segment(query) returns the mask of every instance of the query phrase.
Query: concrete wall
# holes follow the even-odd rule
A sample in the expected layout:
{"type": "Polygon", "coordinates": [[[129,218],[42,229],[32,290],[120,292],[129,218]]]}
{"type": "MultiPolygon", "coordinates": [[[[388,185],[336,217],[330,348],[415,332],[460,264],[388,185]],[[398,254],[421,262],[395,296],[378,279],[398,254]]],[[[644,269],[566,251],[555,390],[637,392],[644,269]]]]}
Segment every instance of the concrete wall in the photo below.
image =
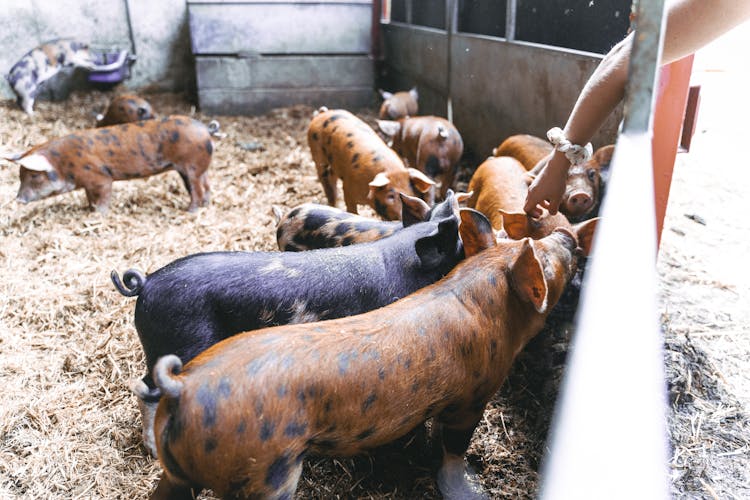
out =
{"type": "MultiPolygon", "coordinates": [[[[4,76],[18,59],[31,49],[48,40],[67,37],[89,42],[94,47],[130,47],[128,32],[125,1],[129,1],[133,31],[138,59],[132,67],[131,79],[125,81],[125,86],[132,89],[147,87],[153,90],[194,91],[195,73],[190,47],[186,0],[1,0],[0,16],[0,72],[4,76]]],[[[0,98],[16,98],[3,77],[0,81],[0,98]]]]}

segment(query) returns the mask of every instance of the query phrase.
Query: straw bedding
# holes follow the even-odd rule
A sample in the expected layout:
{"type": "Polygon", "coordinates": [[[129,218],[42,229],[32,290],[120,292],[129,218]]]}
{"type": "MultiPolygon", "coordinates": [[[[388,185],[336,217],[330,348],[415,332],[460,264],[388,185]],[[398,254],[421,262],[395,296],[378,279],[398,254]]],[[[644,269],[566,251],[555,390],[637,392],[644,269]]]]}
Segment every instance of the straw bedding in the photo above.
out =
{"type": "MultiPolygon", "coordinates": [[[[135,398],[127,389],[131,380],[142,377],[145,363],[133,324],[134,299],[122,297],[112,286],[108,273],[136,267],[149,273],[181,256],[204,250],[275,250],[275,224],[271,210],[272,203],[286,209],[308,201],[325,201],[306,145],[306,128],[313,111],[310,107],[281,108],[259,117],[210,117],[195,111],[180,95],[147,95],[157,113],[190,114],[205,122],[217,118],[227,136],[217,141],[209,173],[212,192],[211,206],[193,213],[184,212],[189,200],[178,174],[171,172],[146,179],[115,183],[109,214],[102,215],[88,211],[84,193],[79,191],[20,206],[13,200],[18,186],[18,169],[7,164],[0,168],[0,296],[0,380],[4,381],[0,414],[0,498],[146,498],[160,475],[159,463],[148,457],[140,441],[141,424],[135,398]]],[[[538,470],[570,333],[576,295],[570,293],[543,331],[519,357],[506,384],[494,399],[472,441],[468,460],[491,498],[530,498],[538,488],[538,470]]],[[[747,449],[747,416],[713,377],[705,358],[693,345],[672,339],[667,343],[675,410],[670,419],[681,473],[674,479],[676,492],[700,491],[708,469],[725,465],[702,461],[708,452],[696,455],[696,446],[708,450],[718,442],[723,450],[747,449]]],[[[433,446],[429,426],[367,456],[333,459],[311,457],[306,463],[297,496],[303,498],[440,498],[433,479],[441,458],[433,446]]],[[[10,101],[0,104],[0,147],[16,151],[91,125],[112,94],[93,92],[74,95],[64,103],[39,102],[35,119],[26,118],[10,101]]],[[[372,124],[375,110],[360,110],[358,114],[372,124]]],[[[470,168],[467,164],[458,187],[464,187],[470,168]]]]}

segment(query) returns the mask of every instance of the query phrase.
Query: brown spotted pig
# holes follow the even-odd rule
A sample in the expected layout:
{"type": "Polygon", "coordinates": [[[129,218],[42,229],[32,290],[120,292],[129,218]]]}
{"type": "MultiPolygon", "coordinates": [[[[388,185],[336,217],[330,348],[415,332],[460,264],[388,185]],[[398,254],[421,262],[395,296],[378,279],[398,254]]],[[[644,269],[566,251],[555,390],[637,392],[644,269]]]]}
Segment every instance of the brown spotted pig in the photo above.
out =
{"type": "Polygon", "coordinates": [[[341,178],[346,208],[350,213],[358,213],[357,204],[368,204],[385,220],[399,220],[401,215],[401,203],[398,193],[423,198],[431,205],[434,200],[434,181],[415,168],[406,168],[397,154],[389,148],[371,127],[348,111],[342,110],[330,110],[323,107],[316,111],[308,130],[308,142],[319,179],[323,186],[329,205],[336,206],[337,196],[337,180],[341,178]]]}
{"type": "Polygon", "coordinates": [[[535,239],[543,238],[559,227],[570,228],[569,220],[561,213],[551,215],[545,210],[541,218],[535,219],[527,215],[523,209],[526,195],[532,178],[520,162],[513,158],[507,157],[490,157],[478,167],[470,179],[469,188],[471,195],[466,203],[469,208],[474,208],[488,217],[500,237],[509,237],[513,239],[528,237],[535,239]]]}
{"type": "Polygon", "coordinates": [[[379,111],[379,119],[394,120],[408,116],[415,116],[418,112],[418,92],[416,86],[408,91],[402,91],[394,93],[389,92],[379,89],[379,93],[384,100],[379,111]]]}
{"type": "MultiPolygon", "coordinates": [[[[559,210],[572,221],[577,221],[595,216],[605,189],[605,180],[614,150],[614,145],[607,145],[596,150],[590,160],[583,165],[573,166],[569,169],[564,193],[559,210]]],[[[542,139],[528,134],[520,134],[509,137],[493,150],[493,156],[511,156],[520,161],[533,175],[537,175],[546,164],[548,157],[553,153],[553,145],[542,139]]]]}
{"type": "Polygon", "coordinates": [[[25,203],[83,188],[91,207],[102,212],[108,210],[113,181],[146,177],[170,170],[176,170],[183,180],[191,199],[188,210],[192,211],[209,203],[209,189],[207,172],[214,146],[208,129],[204,124],[185,116],[171,116],[158,120],[148,120],[81,131],[38,145],[23,153],[5,158],[20,164],[20,186],[16,200],[25,203]]]}
{"type": "Polygon", "coordinates": [[[434,116],[405,117],[397,120],[379,120],[378,125],[381,131],[388,137],[390,145],[396,152],[407,160],[408,165],[426,173],[429,177],[440,182],[440,197],[443,198],[448,189],[452,187],[459,161],[463,153],[464,147],[462,137],[454,125],[444,118],[434,116]]]}
{"type": "Polygon", "coordinates": [[[486,218],[474,210],[462,209],[461,230],[468,258],[441,281],[377,311],[335,320],[265,329],[236,336],[209,348],[184,367],[177,356],[168,355],[157,361],[153,376],[162,393],[156,416],[157,449],[164,472],[152,498],[189,499],[192,489],[210,488],[221,498],[293,498],[302,469],[305,456],[352,456],[395,440],[433,417],[442,429],[443,463],[437,476],[444,499],[475,498],[480,494],[467,479],[463,457],[487,404],[504,381],[518,352],[540,331],[576,267],[577,243],[575,235],[561,228],[543,240],[496,240],[486,218]]]}
{"type": "Polygon", "coordinates": [[[154,115],[150,103],[142,98],[132,94],[125,94],[114,97],[110,102],[104,115],[98,115],[96,126],[101,127],[144,120],[153,119],[154,115]]]}

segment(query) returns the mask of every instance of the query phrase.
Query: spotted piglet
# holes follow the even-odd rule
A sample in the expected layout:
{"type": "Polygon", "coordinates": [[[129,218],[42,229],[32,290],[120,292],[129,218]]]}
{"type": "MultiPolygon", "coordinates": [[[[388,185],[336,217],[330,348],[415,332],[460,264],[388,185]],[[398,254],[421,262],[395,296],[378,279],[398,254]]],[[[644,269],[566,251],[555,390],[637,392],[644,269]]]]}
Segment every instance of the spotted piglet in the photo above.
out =
{"type": "Polygon", "coordinates": [[[387,120],[396,120],[408,116],[415,116],[418,112],[418,99],[419,97],[417,88],[414,87],[408,91],[401,91],[393,93],[379,89],[379,93],[383,99],[379,112],[379,118],[387,120]]]}
{"type": "Polygon", "coordinates": [[[440,195],[442,199],[447,191],[453,184],[459,161],[463,153],[463,140],[456,127],[449,121],[443,118],[435,116],[421,116],[419,117],[407,117],[396,120],[379,120],[378,125],[380,129],[387,137],[392,148],[400,155],[406,159],[409,165],[425,173],[431,178],[441,182],[440,195]]]}
{"type": "Polygon", "coordinates": [[[525,199],[532,176],[528,173],[520,162],[513,157],[489,157],[478,167],[470,179],[469,190],[472,194],[466,203],[469,208],[474,208],[488,217],[500,237],[509,237],[513,239],[528,237],[539,239],[548,235],[558,227],[570,228],[570,222],[561,212],[551,216],[545,209],[541,218],[536,219],[529,216],[523,210],[525,199]]]}
{"type": "MultiPolygon", "coordinates": [[[[572,221],[580,221],[596,215],[605,189],[606,179],[614,150],[614,145],[606,145],[596,150],[591,158],[584,164],[570,167],[567,177],[565,191],[558,210],[564,214],[572,221]]],[[[550,155],[554,151],[552,145],[543,139],[528,134],[520,134],[509,137],[493,150],[493,156],[510,156],[520,161],[527,170],[536,176],[544,168],[550,155]]]]}
{"type": "Polygon", "coordinates": [[[146,100],[138,96],[131,94],[124,94],[115,97],[112,99],[103,115],[98,115],[96,126],[100,127],[125,123],[134,122],[142,120],[153,119],[154,115],[150,103],[146,100]]]}
{"type": "Polygon", "coordinates": [[[20,107],[31,117],[34,113],[33,109],[35,99],[43,83],[56,75],[65,67],[71,67],[94,68],[94,60],[86,43],[65,39],[50,41],[33,49],[20,58],[13,66],[6,77],[9,84],[17,96],[17,101],[20,107]]]}
{"type": "Polygon", "coordinates": [[[418,170],[405,167],[398,155],[386,145],[373,129],[357,117],[345,110],[330,110],[322,106],[315,114],[308,128],[308,142],[318,175],[330,206],[337,206],[337,180],[341,179],[347,212],[358,213],[357,204],[368,204],[385,220],[398,220],[401,215],[401,203],[398,193],[419,197],[427,200],[429,205],[434,199],[434,181],[418,170]]]}
{"type": "Polygon", "coordinates": [[[84,188],[90,207],[104,213],[109,207],[113,181],[141,178],[175,169],[182,179],[191,199],[188,210],[192,211],[209,203],[209,190],[207,171],[213,150],[209,129],[203,124],[189,117],[176,115],[165,118],[84,130],[38,145],[23,153],[4,157],[20,165],[20,186],[16,200],[25,203],[84,188]]]}
{"type": "Polygon", "coordinates": [[[561,228],[542,240],[496,240],[487,219],[475,210],[461,210],[461,234],[468,258],[440,281],[382,309],[357,316],[302,325],[290,325],[241,334],[217,344],[183,367],[178,356],[165,356],[155,364],[154,378],[163,395],[156,414],[156,444],[164,472],[152,498],[189,499],[193,489],[211,488],[221,498],[293,498],[306,456],[351,456],[391,442],[433,417],[440,428],[444,458],[437,481],[444,499],[478,498],[482,493],[468,480],[463,457],[487,404],[504,381],[518,352],[540,330],[576,267],[577,241],[575,234],[561,228]]]}
{"type": "Polygon", "coordinates": [[[111,275],[116,288],[125,296],[139,296],[135,306],[135,325],[146,356],[147,374],[131,388],[138,396],[144,424],[144,444],[153,451],[153,414],[160,395],[151,378],[152,367],[160,356],[173,352],[186,362],[214,344],[237,333],[270,326],[342,317],[367,311],[386,305],[441,278],[463,258],[463,250],[458,233],[457,202],[452,195],[434,208],[430,220],[410,225],[388,238],[363,244],[303,252],[216,252],[191,255],[177,260],[147,276],[135,270],[125,271],[122,284],[116,272],[111,275]]]}

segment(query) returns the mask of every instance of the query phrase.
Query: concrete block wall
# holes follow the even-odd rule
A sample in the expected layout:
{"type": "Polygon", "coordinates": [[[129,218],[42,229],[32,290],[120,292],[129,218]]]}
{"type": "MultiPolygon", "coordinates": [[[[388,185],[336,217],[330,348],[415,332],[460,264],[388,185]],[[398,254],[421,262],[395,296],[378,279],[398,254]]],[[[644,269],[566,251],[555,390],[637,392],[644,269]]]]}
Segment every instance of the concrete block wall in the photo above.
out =
{"type": "Polygon", "coordinates": [[[4,77],[16,61],[28,51],[44,42],[57,38],[72,38],[88,42],[95,47],[130,48],[125,1],[129,2],[133,31],[138,59],[132,67],[131,78],[123,82],[127,88],[132,89],[147,87],[152,90],[177,91],[187,90],[194,95],[195,83],[195,71],[190,46],[187,9],[185,0],[2,0],[0,11],[0,48],[0,75],[0,99],[15,99],[15,95],[4,77]]]}

